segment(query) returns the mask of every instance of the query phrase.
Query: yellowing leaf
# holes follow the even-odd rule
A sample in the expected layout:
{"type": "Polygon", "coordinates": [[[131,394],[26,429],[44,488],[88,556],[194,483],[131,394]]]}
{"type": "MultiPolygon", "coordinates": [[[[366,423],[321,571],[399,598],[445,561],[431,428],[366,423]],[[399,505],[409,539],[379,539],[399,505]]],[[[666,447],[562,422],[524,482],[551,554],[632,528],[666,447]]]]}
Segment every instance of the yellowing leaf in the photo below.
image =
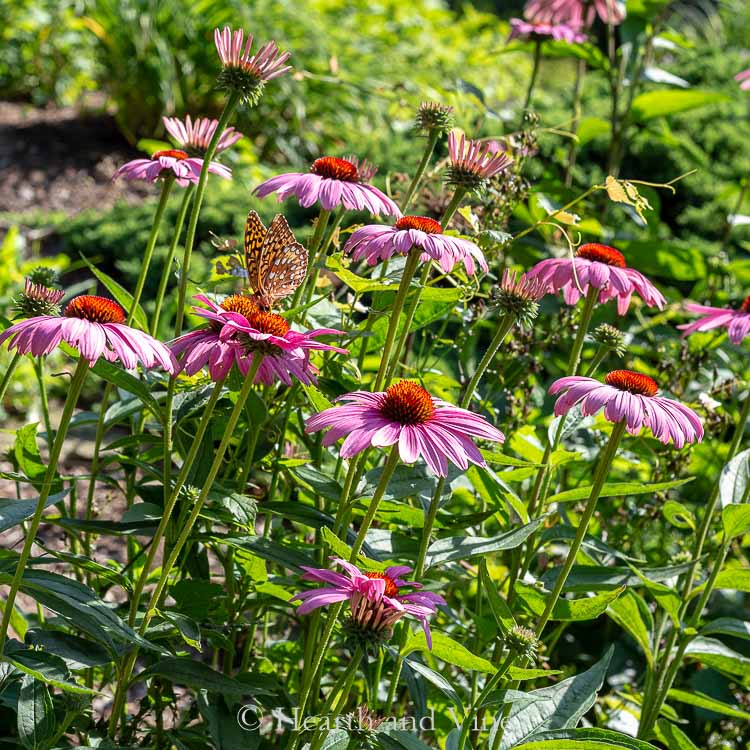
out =
{"type": "Polygon", "coordinates": [[[647,199],[640,194],[636,186],[631,182],[624,180],[618,180],[609,174],[606,180],[606,188],[609,198],[614,202],[623,203],[634,207],[640,218],[646,223],[647,222],[643,214],[643,210],[653,210],[647,199]]]}

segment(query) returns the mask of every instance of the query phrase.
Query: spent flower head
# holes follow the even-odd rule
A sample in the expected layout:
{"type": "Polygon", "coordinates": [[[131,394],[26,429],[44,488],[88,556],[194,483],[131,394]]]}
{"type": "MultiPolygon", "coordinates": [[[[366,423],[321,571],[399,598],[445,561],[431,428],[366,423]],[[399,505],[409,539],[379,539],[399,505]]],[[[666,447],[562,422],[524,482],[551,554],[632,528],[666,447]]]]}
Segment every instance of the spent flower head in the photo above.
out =
{"type": "Polygon", "coordinates": [[[434,133],[443,134],[448,133],[454,126],[453,107],[449,105],[444,105],[440,103],[431,101],[427,101],[420,104],[417,112],[415,126],[418,131],[428,135],[434,133]]]}
{"type": "Polygon", "coordinates": [[[14,299],[13,307],[19,317],[52,316],[60,315],[59,303],[66,292],[62,290],[53,289],[43,283],[32,281],[31,277],[25,278],[24,290],[14,299]]]}
{"type": "Polygon", "coordinates": [[[612,351],[619,357],[623,357],[626,351],[625,334],[614,326],[605,323],[598,326],[591,334],[593,339],[602,346],[612,351]]]}
{"type": "Polygon", "coordinates": [[[291,70],[291,66],[285,65],[291,53],[280,51],[275,41],[270,41],[263,45],[255,55],[250,54],[254,36],[249,35],[245,41],[244,31],[240,29],[233,31],[227,26],[223,30],[215,29],[214,36],[216,48],[223,66],[218,78],[218,87],[226,91],[238,93],[247,104],[255,105],[262,94],[266,83],[291,70]]]}
{"type": "Polygon", "coordinates": [[[545,294],[544,286],[536,279],[530,279],[525,275],[505,268],[500,286],[493,289],[492,298],[495,306],[503,315],[513,315],[521,326],[530,327],[533,321],[537,317],[539,310],[538,300],[545,294]]]}

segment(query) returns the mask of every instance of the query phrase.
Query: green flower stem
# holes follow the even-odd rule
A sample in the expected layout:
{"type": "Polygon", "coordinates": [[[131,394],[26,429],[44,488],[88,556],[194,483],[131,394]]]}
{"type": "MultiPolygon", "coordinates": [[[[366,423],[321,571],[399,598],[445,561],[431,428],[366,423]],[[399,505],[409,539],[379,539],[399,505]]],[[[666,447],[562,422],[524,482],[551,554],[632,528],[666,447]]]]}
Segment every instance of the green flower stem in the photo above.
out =
{"type": "Polygon", "coordinates": [[[579,59],[576,70],[576,76],[574,85],[573,102],[573,115],[571,127],[571,131],[572,137],[569,145],[567,162],[564,180],[565,187],[572,187],[572,182],[573,172],[576,162],[578,147],[578,133],[582,111],[582,104],[583,86],[587,68],[585,59],[579,59]]]}
{"type": "Polygon", "coordinates": [[[180,271],[175,329],[175,338],[181,334],[184,317],[187,287],[191,258],[196,236],[198,220],[204,199],[208,176],[208,168],[214,156],[219,140],[240,100],[240,94],[232,92],[228,97],[213,136],[203,157],[203,165],[195,191],[195,196],[186,234],[182,265],[180,271]]]}
{"type": "Polygon", "coordinates": [[[472,401],[476,388],[491,362],[493,360],[503,341],[512,328],[516,319],[514,315],[510,314],[506,314],[500,321],[496,333],[484,355],[477,366],[473,376],[466,387],[463,397],[460,403],[460,407],[466,409],[472,401]]]}
{"type": "Polygon", "coordinates": [[[522,122],[523,120],[523,114],[529,109],[537,80],[541,59],[541,53],[542,43],[538,39],[535,44],[533,59],[531,76],[529,82],[522,111],[522,122]]]}
{"type": "MultiPolygon", "coordinates": [[[[188,517],[181,526],[181,531],[166,561],[163,565],[159,580],[152,594],[139,629],[141,635],[145,634],[151,619],[156,612],[156,608],[166,588],[173,567],[186,543],[199,516],[209,492],[218,473],[240,417],[245,408],[246,401],[253,386],[253,382],[263,358],[256,353],[224,430],[223,436],[201,490],[188,517]]],[[[127,689],[138,654],[137,645],[128,656],[123,666],[118,672],[118,682],[109,727],[109,737],[114,738],[127,697],[127,689]]]]}
{"type": "Polygon", "coordinates": [[[13,356],[4,375],[0,384],[0,405],[1,405],[15,371],[21,359],[22,356],[17,350],[13,355],[13,356]]]}
{"type": "Polygon", "coordinates": [[[38,382],[43,419],[47,436],[46,441],[48,446],[52,444],[54,437],[53,431],[50,419],[49,408],[46,386],[44,379],[44,355],[33,359],[36,377],[38,382]]]}
{"type": "MultiPolygon", "coordinates": [[[[340,714],[346,704],[354,680],[363,656],[361,648],[357,648],[345,670],[339,677],[331,690],[323,707],[320,712],[320,716],[324,718],[329,726],[340,714]]],[[[315,732],[310,744],[310,750],[319,750],[328,734],[328,727],[315,732]]]]}
{"type": "Polygon", "coordinates": [[[293,309],[297,307],[302,299],[308,299],[306,293],[313,274],[317,280],[317,265],[319,261],[318,252],[331,216],[331,211],[326,209],[321,208],[318,216],[310,243],[308,248],[309,258],[308,274],[303,282],[296,289],[291,302],[291,308],[293,309]]]}
{"type": "Polygon", "coordinates": [[[175,177],[171,175],[163,179],[161,193],[147,243],[131,304],[126,321],[126,325],[131,325],[135,317],[138,308],[156,244],[160,231],[162,220],[171,190],[174,184],[175,177]]]}
{"type": "Polygon", "coordinates": [[[14,604],[31,552],[55,478],[60,455],[80,392],[89,369],[88,361],[80,357],[71,380],[57,432],[51,447],[46,471],[39,490],[39,498],[33,515],[29,523],[24,543],[4,605],[3,617],[0,623],[0,654],[2,654],[11,617],[14,610],[14,604]]]}
{"type": "Polygon", "coordinates": [[[461,726],[461,732],[456,746],[456,750],[463,750],[469,735],[476,714],[490,695],[497,687],[500,682],[512,665],[517,655],[515,648],[510,648],[504,661],[495,673],[488,680],[484,688],[470,709],[461,726]]]}
{"type": "Polygon", "coordinates": [[[307,281],[305,296],[303,302],[303,306],[306,309],[314,295],[321,269],[325,266],[325,259],[334,236],[343,218],[344,214],[343,210],[339,209],[333,216],[324,238],[321,242],[314,261],[311,274],[307,281]]]}
{"type": "Polygon", "coordinates": [[[212,417],[216,404],[221,396],[224,378],[216,383],[207,402],[200,422],[191,443],[190,448],[168,497],[163,510],[160,522],[154,534],[139,578],[135,586],[131,599],[129,622],[131,626],[135,624],[140,596],[149,577],[153,563],[158,551],[159,544],[165,533],[177,500],[191,470],[212,417]]]}
{"type": "MultiPolygon", "coordinates": [[[[338,603],[330,607],[325,629],[317,644],[315,656],[312,662],[306,662],[303,671],[299,705],[299,713],[303,714],[306,708],[310,697],[311,687],[326,656],[331,636],[338,617],[343,607],[343,603],[338,603]]],[[[395,444],[392,448],[362,523],[351,552],[349,562],[356,563],[367,533],[374,518],[382,498],[399,460],[398,444],[395,444]]],[[[291,750],[297,746],[299,737],[293,735],[287,748],[291,750]]]]}
{"type": "MultiPolygon", "coordinates": [[[[379,379],[374,390],[379,390],[383,386],[387,387],[394,376],[400,362],[421,297],[422,291],[427,284],[431,270],[431,263],[429,262],[424,265],[419,284],[407,311],[403,327],[394,351],[390,358],[390,362],[384,379],[379,379]]],[[[467,192],[465,188],[458,186],[441,220],[441,226],[444,231],[454,216],[467,192]]],[[[417,252],[413,248],[409,257],[417,252]]],[[[405,266],[402,282],[406,272],[405,266]]],[[[381,362],[381,370],[383,367],[383,362],[381,362]]]]}
{"type": "Polygon", "coordinates": [[[431,130],[428,136],[426,146],[419,164],[416,171],[404,196],[400,208],[402,213],[406,214],[409,206],[415,194],[424,173],[433,153],[440,134],[440,130],[431,130]]]}
{"type": "MultiPolygon", "coordinates": [[[[672,653],[680,635],[673,627],[661,652],[662,657],[656,671],[653,701],[645,699],[639,730],[639,736],[646,736],[652,731],[667,694],[675,678],[681,664],[682,654],[679,649],[673,659],[672,653]]],[[[686,576],[683,588],[681,592],[682,608],[680,614],[681,621],[687,612],[699,563],[720,495],[719,490],[719,479],[717,478],[708,501],[698,532],[693,553],[693,562],[686,576]]],[[[744,398],[726,460],[730,461],[738,452],[743,440],[745,428],[750,412],[750,390],[744,398]]],[[[715,562],[709,579],[706,584],[699,602],[694,611],[690,621],[697,621],[703,608],[709,597],[728,547],[720,552],[720,559],[715,562]]]]}
{"type": "Polygon", "coordinates": [[[627,424],[623,421],[615,424],[606,446],[601,452],[593,478],[591,491],[583,514],[578,523],[576,535],[568,553],[566,560],[558,576],[552,592],[548,598],[544,611],[536,625],[536,636],[540,637],[548,621],[559,598],[586,534],[600,495],[627,424]]]}
{"type": "Polygon", "coordinates": [[[169,279],[172,273],[172,267],[174,258],[194,189],[194,185],[190,183],[185,188],[183,192],[183,197],[176,221],[172,238],[164,264],[155,301],[155,306],[151,324],[150,333],[154,338],[157,334],[161,311],[169,279]]]}
{"type": "Polygon", "coordinates": [[[567,367],[567,373],[572,376],[577,375],[579,370],[584,343],[598,298],[600,289],[590,286],[586,295],[579,322],[579,325],[570,355],[567,367]]]}
{"type": "MultiPolygon", "coordinates": [[[[418,248],[412,248],[407,256],[401,279],[390,313],[389,324],[382,353],[380,366],[372,390],[380,391],[387,379],[386,373],[392,357],[396,359],[399,355],[398,346],[394,352],[394,345],[403,308],[410,289],[410,285],[420,261],[420,252],[418,248]]],[[[429,270],[429,264],[425,264],[425,271],[429,270]]],[[[408,331],[408,325],[405,325],[404,331],[408,331]]]]}

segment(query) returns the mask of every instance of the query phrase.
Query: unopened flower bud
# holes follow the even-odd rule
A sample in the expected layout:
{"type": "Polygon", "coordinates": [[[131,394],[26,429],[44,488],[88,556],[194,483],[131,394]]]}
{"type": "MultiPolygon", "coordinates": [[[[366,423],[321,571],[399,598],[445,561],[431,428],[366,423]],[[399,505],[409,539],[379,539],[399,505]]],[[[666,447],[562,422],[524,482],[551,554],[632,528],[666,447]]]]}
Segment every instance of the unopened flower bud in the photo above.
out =
{"type": "Polygon", "coordinates": [[[416,126],[417,130],[428,135],[434,132],[441,134],[448,133],[454,126],[453,107],[430,101],[421,103],[416,116],[416,126]]]}

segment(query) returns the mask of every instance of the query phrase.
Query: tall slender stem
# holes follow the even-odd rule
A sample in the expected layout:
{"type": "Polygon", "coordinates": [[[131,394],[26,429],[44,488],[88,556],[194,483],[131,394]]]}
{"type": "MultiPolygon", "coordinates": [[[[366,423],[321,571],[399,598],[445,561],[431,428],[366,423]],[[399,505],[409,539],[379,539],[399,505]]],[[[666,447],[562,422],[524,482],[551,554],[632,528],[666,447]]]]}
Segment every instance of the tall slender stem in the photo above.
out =
{"type": "Polygon", "coordinates": [[[535,43],[532,70],[530,79],[526,94],[522,112],[522,122],[525,112],[529,109],[531,102],[533,93],[537,79],[541,60],[541,51],[542,43],[538,39],[535,43]]]}
{"type": "Polygon", "coordinates": [[[577,64],[573,98],[573,117],[571,127],[572,138],[569,147],[564,181],[565,187],[571,187],[572,183],[573,172],[576,162],[578,147],[578,140],[577,136],[581,118],[582,110],[582,105],[583,85],[587,68],[585,59],[579,59],[577,64]]]}
{"type": "MultiPolygon", "coordinates": [[[[140,596],[150,573],[153,563],[158,551],[159,544],[164,535],[177,500],[191,470],[214,411],[215,406],[221,394],[224,381],[223,379],[215,384],[205,408],[200,422],[192,439],[191,445],[165,504],[159,524],[152,538],[150,546],[138,580],[135,586],[131,599],[129,622],[131,626],[135,624],[140,596]]],[[[172,458],[165,456],[165,462],[172,458]]]]}
{"type": "Polygon", "coordinates": [[[0,381],[0,405],[1,405],[10,383],[13,375],[21,359],[22,355],[17,351],[14,353],[6,371],[3,376],[2,381],[0,381]]]}
{"type": "Polygon", "coordinates": [[[292,298],[291,305],[292,309],[297,307],[302,299],[309,299],[307,292],[313,276],[317,279],[317,265],[320,259],[318,252],[322,242],[324,234],[331,216],[331,211],[323,208],[321,208],[316,222],[311,240],[308,249],[309,259],[308,274],[305,279],[297,288],[292,298]]]}
{"type": "Polygon", "coordinates": [[[131,304],[126,321],[126,325],[131,325],[137,312],[153,254],[160,230],[162,220],[175,177],[171,176],[163,179],[161,193],[145,250],[131,304]]]}
{"type": "MultiPolygon", "coordinates": [[[[220,469],[227,449],[235,433],[235,429],[244,408],[263,357],[256,352],[250,370],[246,376],[234,407],[226,424],[223,436],[201,490],[188,517],[182,525],[180,534],[171,550],[167,560],[163,565],[160,577],[150,599],[139,629],[140,635],[145,633],[168,582],[173,567],[189,537],[215,479],[220,469]]],[[[118,672],[118,684],[114,699],[109,728],[109,737],[115,736],[127,696],[127,689],[138,654],[138,647],[135,646],[118,672]]]]}
{"type": "Polygon", "coordinates": [[[540,637],[551,615],[563,589],[581,546],[596,508],[597,503],[627,424],[623,421],[615,424],[606,446],[601,453],[594,475],[590,494],[582,516],[578,523],[576,535],[570,548],[564,564],[558,575],[554,588],[549,596],[544,610],[536,626],[536,635],[540,637]]]}
{"type": "Polygon", "coordinates": [[[182,265],[180,271],[175,329],[175,338],[181,334],[184,317],[184,311],[191,258],[196,236],[198,220],[204,199],[208,176],[208,169],[217,147],[219,140],[240,100],[240,95],[236,92],[232,92],[226,102],[211,140],[203,157],[203,165],[195,191],[195,196],[186,234],[182,265]]]}
{"type": "Polygon", "coordinates": [[[4,603],[3,617],[0,623],[0,654],[2,654],[15,601],[42,518],[57,470],[58,462],[76,404],[89,368],[88,361],[80,357],[70,383],[56,435],[51,447],[46,470],[39,491],[39,496],[35,510],[28,527],[23,547],[19,557],[7,597],[4,603]]]}
{"type": "Polygon", "coordinates": [[[428,136],[426,146],[419,164],[403,198],[400,207],[402,212],[405,214],[415,194],[425,170],[429,162],[440,134],[440,130],[431,130],[428,136]]]}
{"type": "Polygon", "coordinates": [[[48,445],[51,445],[54,439],[53,431],[50,419],[49,408],[46,385],[44,378],[44,355],[34,359],[34,366],[39,389],[42,411],[46,434],[46,441],[48,445]]]}
{"type": "Polygon", "coordinates": [[[171,242],[165,259],[163,268],[155,301],[155,306],[150,330],[152,337],[157,335],[161,311],[169,279],[172,274],[172,267],[175,255],[193,192],[193,184],[191,183],[183,190],[183,197],[175,224],[171,242]]]}

